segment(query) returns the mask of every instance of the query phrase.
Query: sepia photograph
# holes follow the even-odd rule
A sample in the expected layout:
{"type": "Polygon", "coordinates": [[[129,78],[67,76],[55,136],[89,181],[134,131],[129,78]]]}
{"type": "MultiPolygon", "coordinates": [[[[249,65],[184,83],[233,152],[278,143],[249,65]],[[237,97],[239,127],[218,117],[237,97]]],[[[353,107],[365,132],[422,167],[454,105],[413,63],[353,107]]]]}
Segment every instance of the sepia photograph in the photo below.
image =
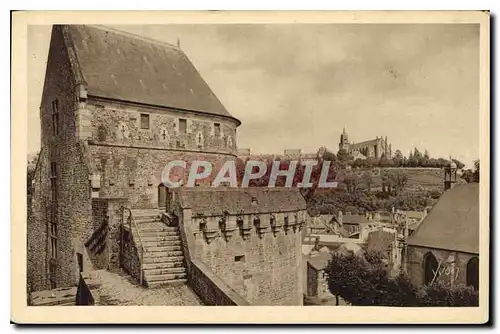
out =
{"type": "Polygon", "coordinates": [[[16,314],[25,321],[68,321],[73,313],[85,312],[91,322],[106,322],[89,314],[112,314],[126,322],[138,318],[134,312],[149,313],[147,306],[167,306],[179,312],[139,321],[184,323],[188,313],[200,311],[213,322],[270,322],[284,319],[334,323],[386,321],[394,313],[394,322],[487,322],[489,285],[489,12],[435,12],[420,22],[423,13],[361,13],[357,19],[331,11],[318,14],[272,12],[230,16],[231,12],[207,13],[159,13],[127,16],[100,12],[84,14],[29,12],[13,16],[13,55],[21,68],[19,85],[12,84],[25,115],[13,121],[13,136],[23,136],[16,172],[26,187],[16,191],[18,215],[13,216],[12,257],[16,267],[16,314]],[[271,313],[265,316],[237,306],[265,307],[271,313]],[[229,306],[221,309],[203,306],[229,306]]]}

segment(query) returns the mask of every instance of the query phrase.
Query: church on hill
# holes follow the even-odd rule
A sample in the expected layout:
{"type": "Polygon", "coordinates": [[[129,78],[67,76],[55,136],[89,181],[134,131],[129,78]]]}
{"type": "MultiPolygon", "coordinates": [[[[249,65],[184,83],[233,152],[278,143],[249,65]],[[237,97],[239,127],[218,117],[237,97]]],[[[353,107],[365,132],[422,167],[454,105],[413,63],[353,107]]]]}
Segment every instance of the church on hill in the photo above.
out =
{"type": "Polygon", "coordinates": [[[349,142],[348,135],[344,127],[344,129],[340,137],[339,150],[344,150],[356,159],[376,158],[379,159],[384,155],[388,158],[392,158],[392,145],[388,142],[387,137],[383,138],[378,136],[374,139],[356,143],[349,142]]]}

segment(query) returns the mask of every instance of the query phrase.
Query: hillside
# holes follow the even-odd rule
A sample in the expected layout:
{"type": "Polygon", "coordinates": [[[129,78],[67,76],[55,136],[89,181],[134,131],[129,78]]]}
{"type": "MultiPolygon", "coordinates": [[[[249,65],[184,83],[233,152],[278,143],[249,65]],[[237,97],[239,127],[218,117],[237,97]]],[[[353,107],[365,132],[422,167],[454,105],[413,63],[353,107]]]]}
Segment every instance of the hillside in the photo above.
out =
{"type": "MultiPolygon", "coordinates": [[[[439,189],[443,187],[444,177],[444,173],[442,169],[438,168],[383,168],[386,170],[395,170],[404,171],[408,177],[407,190],[430,190],[439,189]]],[[[374,177],[374,187],[381,187],[381,180],[380,173],[378,173],[378,176],[374,177]]]]}

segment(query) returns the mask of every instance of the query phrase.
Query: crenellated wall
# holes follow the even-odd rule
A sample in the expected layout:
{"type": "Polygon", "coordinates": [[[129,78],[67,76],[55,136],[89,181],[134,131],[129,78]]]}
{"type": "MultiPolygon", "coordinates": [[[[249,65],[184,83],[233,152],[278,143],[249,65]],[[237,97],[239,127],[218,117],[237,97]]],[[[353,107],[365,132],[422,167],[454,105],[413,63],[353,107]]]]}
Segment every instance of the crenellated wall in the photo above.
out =
{"type": "Polygon", "coordinates": [[[303,284],[301,246],[301,231],[305,223],[306,211],[297,211],[288,213],[268,214],[242,214],[238,216],[230,215],[223,219],[219,217],[196,217],[184,216],[183,224],[189,226],[185,233],[191,233],[194,245],[191,257],[197,258],[209,268],[228,285],[252,305],[302,305],[303,299],[303,284]]]}

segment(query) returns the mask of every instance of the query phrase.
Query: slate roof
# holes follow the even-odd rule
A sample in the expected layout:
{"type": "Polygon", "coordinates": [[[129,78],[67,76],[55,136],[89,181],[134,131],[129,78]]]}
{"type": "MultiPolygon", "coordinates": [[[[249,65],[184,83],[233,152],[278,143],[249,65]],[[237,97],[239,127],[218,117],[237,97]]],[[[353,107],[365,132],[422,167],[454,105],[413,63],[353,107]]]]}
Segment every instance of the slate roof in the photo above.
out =
{"type": "Polygon", "coordinates": [[[455,186],[444,193],[412,235],[408,239],[408,245],[442,249],[477,254],[479,254],[479,183],[470,183],[455,186]]]}
{"type": "Polygon", "coordinates": [[[222,215],[226,212],[233,215],[237,214],[260,213],[272,213],[289,212],[301,210],[306,210],[306,203],[298,188],[271,188],[251,187],[249,188],[177,188],[178,199],[182,208],[189,208],[193,210],[193,215],[215,216],[222,215]],[[257,201],[253,203],[253,198],[257,201]]]}
{"type": "Polygon", "coordinates": [[[329,260],[330,262],[331,257],[330,253],[324,252],[319,252],[316,256],[312,256],[308,259],[308,263],[315,269],[318,271],[322,270],[327,267],[329,260]]]}
{"type": "Polygon", "coordinates": [[[182,50],[172,45],[104,27],[80,25],[63,25],[68,48],[73,49],[78,67],[85,81],[89,95],[145,104],[200,112],[233,118],[218,99],[182,50]]]}

